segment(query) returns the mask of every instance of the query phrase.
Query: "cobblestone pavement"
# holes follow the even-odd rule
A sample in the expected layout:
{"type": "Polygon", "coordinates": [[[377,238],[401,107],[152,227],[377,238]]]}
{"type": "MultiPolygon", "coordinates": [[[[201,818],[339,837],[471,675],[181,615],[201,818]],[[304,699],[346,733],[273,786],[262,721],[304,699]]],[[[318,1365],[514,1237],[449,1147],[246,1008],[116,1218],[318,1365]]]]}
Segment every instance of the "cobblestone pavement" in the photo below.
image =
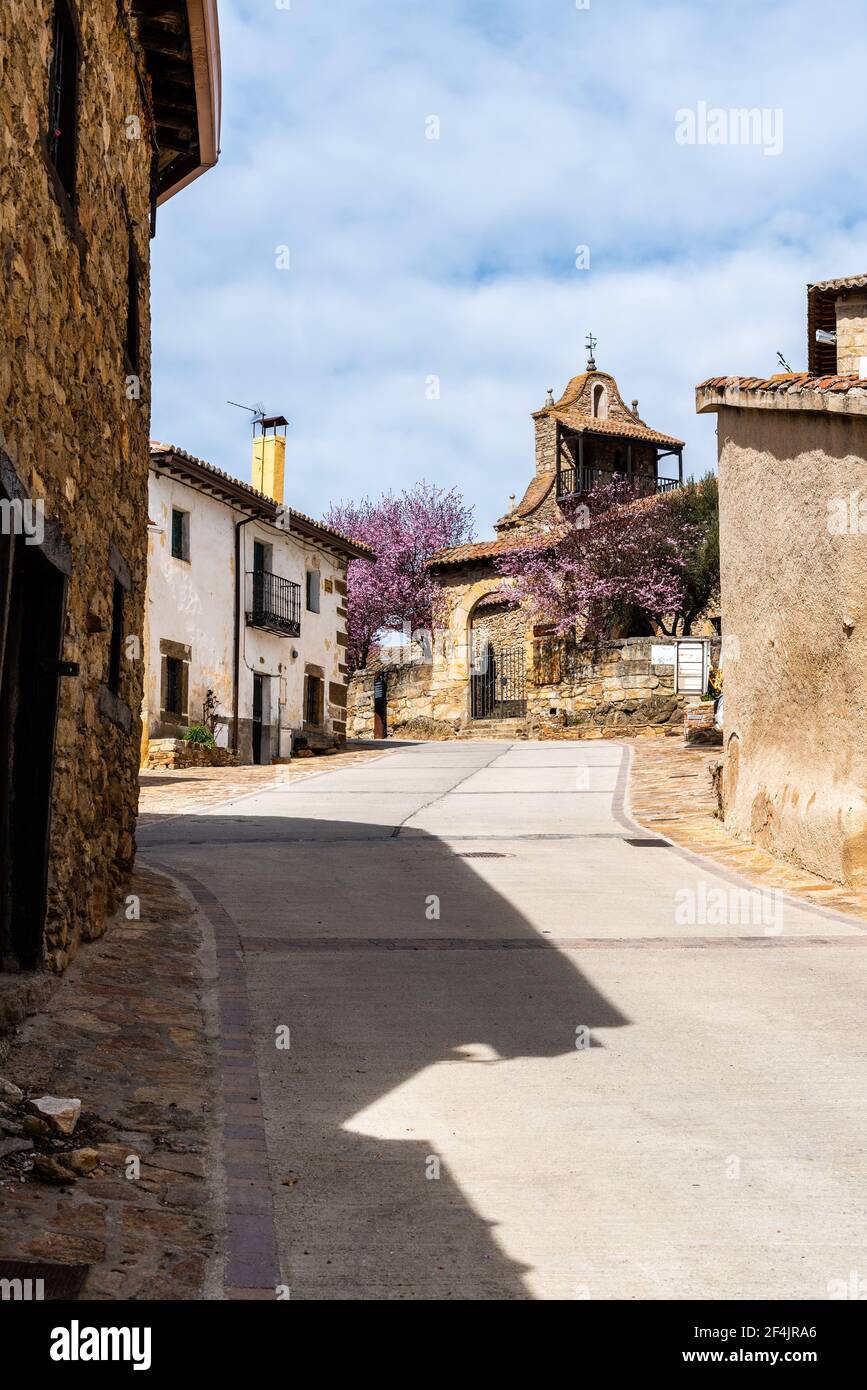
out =
{"type": "MultiPolygon", "coordinates": [[[[17,1155],[0,1162],[0,1258],[88,1266],[81,1297],[86,1299],[193,1300],[202,1297],[208,1257],[215,1252],[213,1232],[217,1227],[208,1182],[208,1155],[214,1152],[214,1057],[205,1022],[200,934],[188,903],[164,877],[140,868],[130,888],[141,901],[140,921],[114,920],[101,940],[83,947],[41,1013],[25,1021],[2,1068],[3,1075],[32,1096],[50,1094],[81,1099],[82,1111],[73,1142],[99,1150],[98,1168],[73,1183],[48,1184],[32,1175],[32,1154],[17,1155]],[[140,1159],[139,1178],[131,1177],[133,1156],[140,1159]]],[[[36,1143],[49,1154],[52,1144],[36,1143]]]]}
{"type": "Polygon", "coordinates": [[[716,816],[716,801],[708,768],[721,759],[721,748],[686,747],[677,740],[622,740],[632,745],[633,758],[629,789],[629,806],[636,820],[680,846],[708,858],[767,890],[779,890],[817,906],[867,918],[867,894],[826,880],[733,837],[716,816]]]}

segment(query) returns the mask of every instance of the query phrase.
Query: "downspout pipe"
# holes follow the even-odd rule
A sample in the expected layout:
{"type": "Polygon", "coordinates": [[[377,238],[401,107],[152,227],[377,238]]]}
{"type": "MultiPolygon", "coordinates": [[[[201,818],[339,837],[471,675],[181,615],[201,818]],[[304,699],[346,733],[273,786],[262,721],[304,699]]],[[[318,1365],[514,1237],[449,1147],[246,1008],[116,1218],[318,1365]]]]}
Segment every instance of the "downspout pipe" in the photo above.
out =
{"type": "Polygon", "coordinates": [[[244,567],[241,562],[242,548],[241,529],[255,519],[252,515],[244,518],[235,524],[235,591],[234,614],[234,658],[233,681],[233,722],[232,743],[233,751],[238,752],[239,748],[240,659],[241,586],[245,579],[244,567]]]}

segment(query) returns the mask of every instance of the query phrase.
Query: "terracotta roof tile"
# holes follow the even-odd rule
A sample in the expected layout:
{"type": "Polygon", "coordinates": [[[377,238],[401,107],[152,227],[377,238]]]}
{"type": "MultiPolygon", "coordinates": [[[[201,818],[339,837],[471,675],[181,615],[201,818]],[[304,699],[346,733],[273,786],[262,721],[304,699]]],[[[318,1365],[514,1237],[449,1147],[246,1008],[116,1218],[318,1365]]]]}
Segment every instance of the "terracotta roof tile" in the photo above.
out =
{"type": "Polygon", "coordinates": [[[514,509],[499,519],[495,526],[504,526],[509,522],[529,515],[541,504],[550,492],[556,480],[556,475],[553,473],[539,477],[534,477],[527,487],[523,496],[514,509]]]}
{"type": "Polygon", "coordinates": [[[851,390],[867,391],[867,379],[862,379],[855,374],[818,376],[807,373],[779,373],[766,378],[731,376],[712,377],[699,383],[695,390],[723,390],[730,389],[752,392],[758,391],[788,394],[806,392],[847,392],[851,390]]]}
{"type": "Polygon", "coordinates": [[[711,377],[696,386],[696,408],[698,412],[715,411],[721,407],[800,410],[805,412],[830,413],[862,417],[867,415],[867,381],[854,374],[819,375],[806,373],[780,373],[767,378],[729,376],[711,377]]]}
{"type": "MultiPolygon", "coordinates": [[[[152,459],[159,461],[162,457],[169,456],[188,462],[236,488],[249,494],[251,501],[261,503],[265,512],[271,510],[276,514],[278,504],[271,497],[221,469],[175,445],[152,440],[149,445],[152,459]]],[[[373,558],[375,553],[372,547],[330,527],[310,516],[285,505],[282,510],[293,520],[309,526],[338,542],[343,542],[373,558]]]]}
{"type": "Polygon", "coordinates": [[[504,538],[470,543],[437,551],[431,556],[427,563],[429,567],[437,567],[491,559],[531,544],[550,544],[553,538],[552,531],[528,535],[524,532],[504,538]]]}
{"type": "Polygon", "coordinates": [[[683,447],[684,441],[652,429],[644,424],[611,418],[603,419],[570,409],[560,410],[555,407],[550,411],[559,422],[571,428],[588,433],[601,434],[670,446],[674,448],[683,447]]]}
{"type": "Polygon", "coordinates": [[[825,293],[838,291],[842,292],[849,289],[867,287],[867,274],[854,275],[814,283],[807,286],[810,292],[825,293]]]}

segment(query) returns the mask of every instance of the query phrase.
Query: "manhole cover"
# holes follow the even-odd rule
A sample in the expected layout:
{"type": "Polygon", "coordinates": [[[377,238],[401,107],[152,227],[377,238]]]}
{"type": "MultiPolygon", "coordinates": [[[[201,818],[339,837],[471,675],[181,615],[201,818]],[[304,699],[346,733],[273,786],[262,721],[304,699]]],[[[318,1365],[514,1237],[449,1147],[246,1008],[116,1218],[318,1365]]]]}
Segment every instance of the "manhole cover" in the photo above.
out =
{"type": "Polygon", "coordinates": [[[472,859],[498,859],[512,856],[499,852],[487,851],[477,851],[475,852],[466,852],[457,854],[457,857],[472,859]]]}
{"type": "Polygon", "coordinates": [[[90,1266],[82,1264],[66,1264],[8,1260],[0,1259],[0,1301],[33,1301],[76,1300],[80,1295],[90,1266]]]}

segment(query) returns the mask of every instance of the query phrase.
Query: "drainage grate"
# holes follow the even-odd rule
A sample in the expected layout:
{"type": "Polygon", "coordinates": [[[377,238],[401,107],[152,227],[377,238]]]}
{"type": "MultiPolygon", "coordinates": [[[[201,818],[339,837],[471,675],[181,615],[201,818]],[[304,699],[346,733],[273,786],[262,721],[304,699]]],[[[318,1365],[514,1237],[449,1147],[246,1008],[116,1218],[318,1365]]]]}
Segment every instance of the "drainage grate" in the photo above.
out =
{"type": "Polygon", "coordinates": [[[485,851],[476,851],[474,852],[466,852],[457,854],[456,857],[472,859],[498,859],[512,856],[501,852],[485,851]]]}
{"type": "Polygon", "coordinates": [[[79,1298],[90,1266],[82,1264],[68,1264],[7,1260],[0,1259],[0,1278],[3,1282],[0,1297],[3,1301],[75,1300],[79,1298]]]}
{"type": "Polygon", "coordinates": [[[671,847],[668,841],[664,839],[645,837],[643,838],[629,838],[625,839],[625,843],[634,847],[671,847]]]}

